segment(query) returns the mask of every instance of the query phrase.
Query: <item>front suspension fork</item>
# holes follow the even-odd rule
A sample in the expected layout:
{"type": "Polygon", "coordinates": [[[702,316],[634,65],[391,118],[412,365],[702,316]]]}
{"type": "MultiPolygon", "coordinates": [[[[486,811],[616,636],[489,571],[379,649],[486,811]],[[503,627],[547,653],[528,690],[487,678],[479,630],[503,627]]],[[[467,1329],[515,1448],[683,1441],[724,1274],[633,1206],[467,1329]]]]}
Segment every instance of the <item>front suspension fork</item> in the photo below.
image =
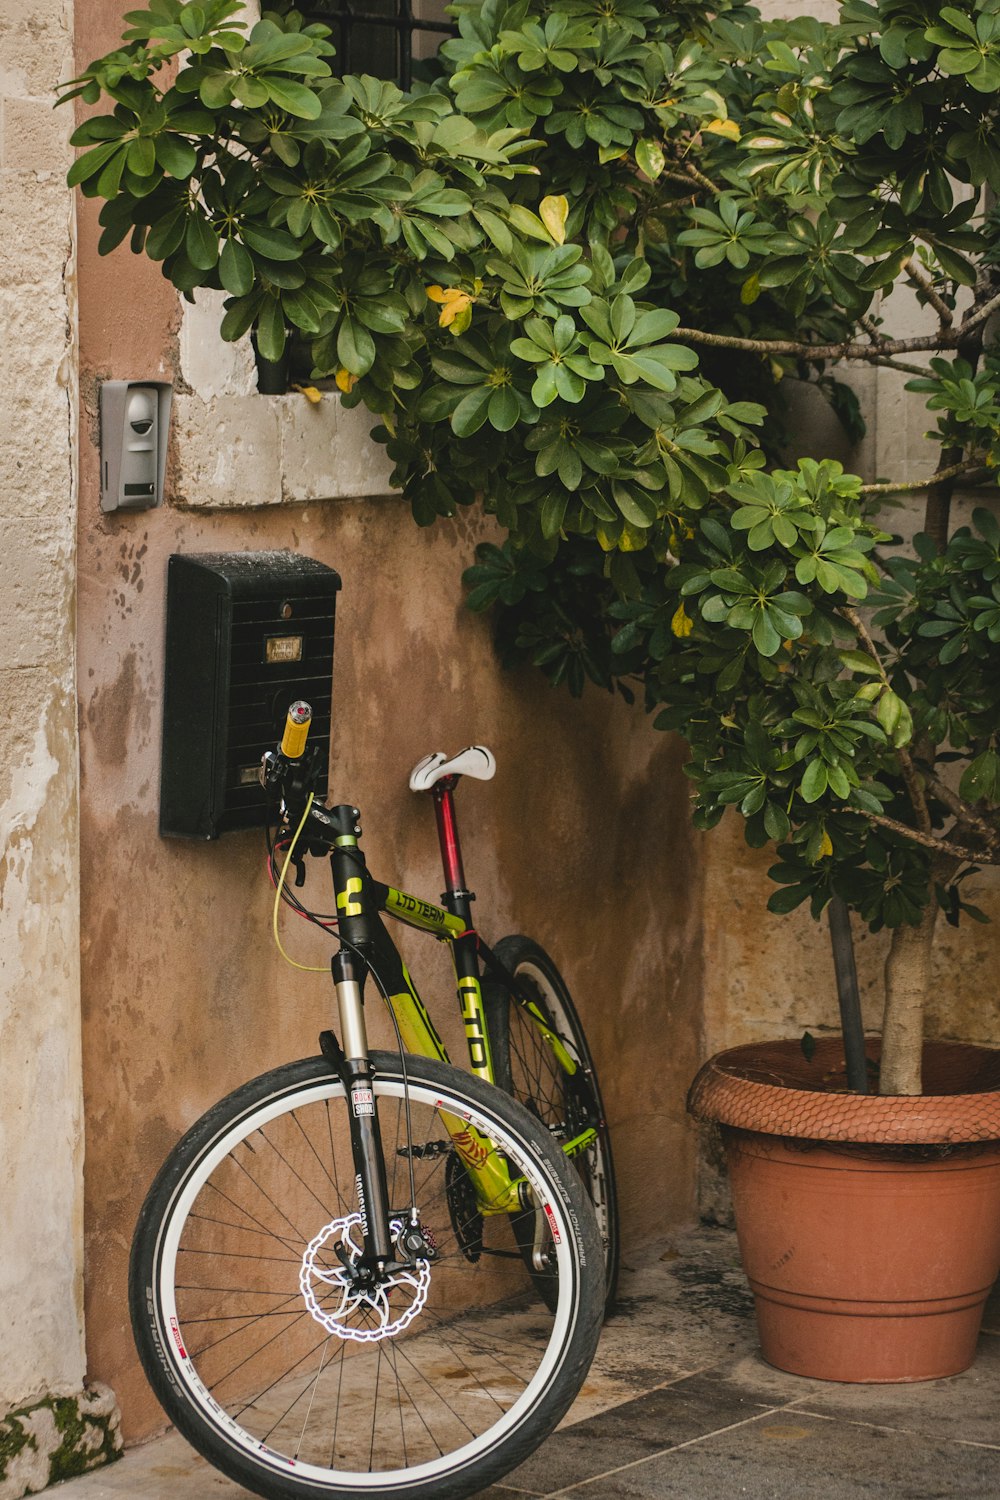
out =
{"type": "Polygon", "coordinates": [[[374,1088],[374,1074],[369,1055],[362,995],[364,961],[343,949],[333,956],[331,967],[338,1003],[342,1047],[328,1031],[319,1038],[324,1055],[335,1065],[344,1085],[348,1107],[349,1128],[364,1246],[363,1262],[373,1269],[382,1269],[394,1256],[390,1224],[390,1212],[385,1167],[374,1088]]]}

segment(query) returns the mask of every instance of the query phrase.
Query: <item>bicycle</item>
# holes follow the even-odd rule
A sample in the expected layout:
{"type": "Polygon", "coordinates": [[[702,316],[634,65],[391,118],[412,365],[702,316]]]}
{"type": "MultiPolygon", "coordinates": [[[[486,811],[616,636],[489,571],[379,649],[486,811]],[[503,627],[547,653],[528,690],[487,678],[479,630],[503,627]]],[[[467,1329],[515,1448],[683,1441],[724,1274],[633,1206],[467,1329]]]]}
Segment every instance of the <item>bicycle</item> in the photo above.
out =
{"type": "MultiPolygon", "coordinates": [[[[136,1344],[150,1383],[171,1421],[205,1457],[235,1481],[276,1500],[338,1496],[382,1500],[455,1500],[491,1483],[521,1461],[554,1429],[580,1388],[596,1348],[607,1288],[605,1248],[575,1161],[594,1148],[598,1130],[567,1114],[568,1139],[487,1079],[494,1044],[511,1080],[517,1067],[510,1012],[527,1010],[567,1075],[566,1099],[583,1097],[583,1068],[546,1018],[545,995],[530,999],[500,959],[489,959],[491,982],[507,993],[506,1032],[486,1028],[484,989],[473,976],[481,945],[464,915],[472,898],[458,877],[443,908],[371,880],[361,849],[358,808],[317,806],[311,788],[307,705],[294,704],[279,749],[264,756],[261,779],[279,795],[284,820],[267,858],[276,885],[275,928],[281,899],[338,938],[331,964],[341,1032],[320,1035],[321,1056],[284,1065],[246,1084],[208,1111],[175,1145],[152,1185],[137,1224],[130,1263],[129,1302],[136,1344]],[[454,954],[473,1072],[454,1069],[380,916],[385,911],[448,940],[454,954]],[[306,852],[331,858],[335,912],[311,913],[287,886],[289,868],[301,883],[306,852]],[[371,975],[395,1021],[400,1052],[369,1051],[362,990],[371,975]]],[[[451,779],[472,770],[440,759],[430,780],[452,876],[462,876],[451,779]]],[[[518,962],[541,964],[537,950],[509,950],[518,962]]]]}

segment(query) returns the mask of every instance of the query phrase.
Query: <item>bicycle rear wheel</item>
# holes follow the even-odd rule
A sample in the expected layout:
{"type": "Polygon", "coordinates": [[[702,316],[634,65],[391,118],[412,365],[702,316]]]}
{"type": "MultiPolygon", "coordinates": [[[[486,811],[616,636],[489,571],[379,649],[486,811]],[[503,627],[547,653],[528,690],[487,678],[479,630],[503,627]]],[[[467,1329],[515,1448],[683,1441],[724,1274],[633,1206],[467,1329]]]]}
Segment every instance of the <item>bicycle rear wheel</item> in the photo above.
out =
{"type": "MultiPolygon", "coordinates": [[[[596,1070],[579,1014],[564,980],[550,957],[534,940],[518,935],[503,938],[494,947],[495,956],[514,977],[520,994],[527,998],[579,1068],[577,1075],[568,1074],[532,1012],[512,998],[506,986],[491,976],[484,981],[484,1000],[497,1084],[523,1104],[568,1154],[586,1189],[596,1215],[604,1249],[606,1305],[609,1310],[615,1299],[620,1259],[620,1233],[615,1179],[609,1132],[602,1105],[596,1070]],[[590,1140],[581,1150],[573,1147],[581,1136],[590,1140]]],[[[528,1219],[514,1222],[514,1230],[530,1266],[533,1226],[528,1219]]],[[[550,1307],[556,1295],[552,1274],[535,1274],[532,1279],[550,1307]]]]}
{"type": "Polygon", "coordinates": [[[408,1132],[400,1058],[376,1053],[376,1088],[392,1212],[408,1210],[412,1165],[421,1227],[437,1255],[394,1277],[380,1308],[363,1301],[345,1312],[344,1264],[361,1233],[343,1087],[321,1057],[293,1063],[250,1082],[213,1108],[178,1142],[152,1186],[135,1232],[130,1277],[130,1308],[137,1347],[154,1390],[172,1421],[206,1458],[237,1482],[276,1500],[339,1496],[359,1500],[448,1500],[485,1487],[526,1457],[560,1420],[583,1381],[596,1346],[602,1301],[600,1241],[585,1197],[560,1152],[525,1111],[496,1089],[440,1063],[407,1059],[411,1125],[408,1132]],[[550,1312],[541,1313],[511,1235],[509,1219],[475,1202],[441,1113],[461,1116],[534,1192],[550,1229],[547,1251],[558,1268],[558,1297],[550,1312]]]}

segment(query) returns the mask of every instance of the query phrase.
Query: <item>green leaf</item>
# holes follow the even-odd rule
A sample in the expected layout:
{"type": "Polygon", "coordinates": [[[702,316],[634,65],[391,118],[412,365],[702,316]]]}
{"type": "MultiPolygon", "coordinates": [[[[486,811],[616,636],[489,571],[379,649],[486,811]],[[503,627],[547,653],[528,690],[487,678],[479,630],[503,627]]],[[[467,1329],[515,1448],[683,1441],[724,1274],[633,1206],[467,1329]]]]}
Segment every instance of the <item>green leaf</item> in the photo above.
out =
{"type": "Polygon", "coordinates": [[[828,788],[828,773],[826,764],[820,758],[814,758],[807,765],[800,784],[800,794],[805,802],[811,804],[816,802],[828,788]]]}
{"type": "Polygon", "coordinates": [[[374,340],[366,328],[356,319],[346,314],[341,321],[337,336],[337,354],[343,366],[351,373],[359,376],[367,374],[375,360],[376,350],[374,340]]]}
{"type": "Polygon", "coordinates": [[[322,104],[317,95],[310,89],[299,83],[269,74],[263,81],[269,96],[279,107],[295,117],[310,120],[316,119],[322,113],[322,104]]]}
{"type": "Polygon", "coordinates": [[[184,207],[180,206],[165,216],[152,226],[146,240],[146,252],[153,260],[162,260],[176,252],[184,240],[187,227],[187,217],[184,207]]]}
{"type": "Polygon", "coordinates": [[[853,672],[876,676],[880,676],[880,669],[877,663],[865,652],[858,650],[839,650],[837,654],[844,666],[853,672]]]}
{"type": "Polygon", "coordinates": [[[216,264],[219,257],[219,240],[208,221],[197,210],[188,219],[185,237],[185,247],[186,253],[192,264],[200,270],[211,270],[216,264]]]}
{"type": "Polygon", "coordinates": [[[514,428],[520,418],[520,408],[516,393],[509,385],[502,385],[494,390],[488,406],[488,418],[491,426],[497,431],[508,432],[514,428]]]}
{"type": "Polygon", "coordinates": [[[162,132],[154,138],[154,146],[156,159],[167,174],[179,180],[186,180],[193,172],[197,162],[197,156],[193,147],[180,136],[162,132]]]}
{"type": "Polygon", "coordinates": [[[120,151],[124,154],[128,147],[123,148],[117,139],[97,146],[86,152],[74,162],[67,176],[67,184],[72,187],[86,181],[100,172],[107,162],[120,151]]]}
{"type": "Polygon", "coordinates": [[[494,389],[484,384],[473,388],[462,400],[456,408],[451,417],[451,427],[457,437],[469,437],[481,428],[488,418],[489,407],[494,389]]]}
{"type": "Polygon", "coordinates": [[[130,144],[127,155],[128,170],[138,176],[144,177],[149,176],[154,172],[156,165],[156,151],[153,139],[148,136],[137,136],[130,144]]]}
{"type": "Polygon", "coordinates": [[[666,159],[662,146],[656,141],[648,139],[643,139],[636,144],[635,151],[636,162],[640,170],[651,180],[655,181],[662,173],[666,164],[666,159]]]}
{"type": "Polygon", "coordinates": [[[280,303],[275,297],[265,296],[257,322],[257,344],[263,358],[273,361],[279,360],[283,354],[285,343],[285,325],[280,303]]]}
{"type": "Polygon", "coordinates": [[[781,637],[775,629],[766,611],[757,611],[752,630],[752,637],[754,644],[761,655],[769,658],[777,653],[781,645],[781,637]]]}
{"type": "Polygon", "coordinates": [[[987,750],[974,758],[963,773],[959,787],[960,795],[968,801],[973,802],[984,800],[995,803],[1000,802],[1000,756],[995,751],[987,750]]]}
{"type": "Polygon", "coordinates": [[[562,528],[569,497],[565,490],[549,493],[543,501],[540,512],[540,522],[543,535],[548,538],[556,537],[562,528]]]}
{"type": "Polygon", "coordinates": [[[279,261],[287,261],[298,260],[303,252],[301,243],[285,232],[263,224],[243,224],[241,231],[243,241],[252,250],[272,260],[279,261]]]}
{"type": "Polygon", "coordinates": [[[883,692],[876,709],[876,715],[891,744],[896,748],[904,746],[911,740],[913,731],[912,718],[908,707],[898,695],[887,687],[883,692]]]}

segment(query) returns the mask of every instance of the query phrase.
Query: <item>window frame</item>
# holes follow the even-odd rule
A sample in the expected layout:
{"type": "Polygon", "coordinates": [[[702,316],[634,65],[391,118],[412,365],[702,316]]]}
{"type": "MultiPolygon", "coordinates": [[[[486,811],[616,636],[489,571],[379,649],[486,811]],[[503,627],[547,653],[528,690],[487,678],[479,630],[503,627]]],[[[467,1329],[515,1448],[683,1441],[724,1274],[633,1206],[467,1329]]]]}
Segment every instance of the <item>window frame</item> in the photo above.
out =
{"type": "Polygon", "coordinates": [[[314,0],[300,0],[298,7],[307,23],[320,23],[330,27],[336,52],[335,66],[340,73],[352,73],[356,71],[351,58],[351,33],[355,25],[366,25],[395,35],[397,69],[393,79],[401,88],[408,89],[412,83],[413,40],[415,33],[429,33],[444,37],[457,35],[457,27],[445,19],[431,20],[414,14],[414,0],[394,0],[394,13],[390,15],[368,9],[364,0],[314,0]]]}

